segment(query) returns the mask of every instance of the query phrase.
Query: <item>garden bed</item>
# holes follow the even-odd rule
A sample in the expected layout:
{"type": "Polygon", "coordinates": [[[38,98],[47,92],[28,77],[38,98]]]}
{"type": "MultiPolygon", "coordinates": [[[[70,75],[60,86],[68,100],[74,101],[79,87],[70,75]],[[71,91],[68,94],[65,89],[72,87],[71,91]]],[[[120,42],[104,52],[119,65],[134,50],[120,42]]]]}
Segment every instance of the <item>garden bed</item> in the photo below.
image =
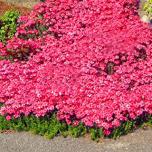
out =
{"type": "Polygon", "coordinates": [[[18,10],[22,15],[26,15],[30,13],[28,12],[32,11],[28,8],[24,7],[19,6],[21,7],[11,4],[9,4],[5,2],[0,1],[0,16],[4,14],[6,11],[11,10],[18,10]]]}
{"type": "Polygon", "coordinates": [[[93,140],[103,137],[111,137],[115,138],[127,133],[141,126],[145,123],[152,125],[152,120],[151,87],[152,83],[151,70],[151,54],[152,42],[151,28],[148,23],[143,23],[140,18],[138,13],[139,3],[135,0],[126,1],[120,0],[116,3],[112,0],[108,2],[93,2],[89,0],[87,2],[79,1],[68,1],[68,3],[47,0],[35,6],[33,11],[27,16],[21,16],[17,21],[14,13],[14,20],[8,20],[2,19],[1,23],[3,36],[0,45],[2,59],[0,62],[0,97],[2,105],[1,109],[0,126],[0,130],[11,129],[32,131],[51,138],[58,134],[63,134],[64,136],[71,135],[77,137],[90,132],[93,140]],[[17,30],[9,35],[9,33],[14,25],[17,25],[17,30]]]}

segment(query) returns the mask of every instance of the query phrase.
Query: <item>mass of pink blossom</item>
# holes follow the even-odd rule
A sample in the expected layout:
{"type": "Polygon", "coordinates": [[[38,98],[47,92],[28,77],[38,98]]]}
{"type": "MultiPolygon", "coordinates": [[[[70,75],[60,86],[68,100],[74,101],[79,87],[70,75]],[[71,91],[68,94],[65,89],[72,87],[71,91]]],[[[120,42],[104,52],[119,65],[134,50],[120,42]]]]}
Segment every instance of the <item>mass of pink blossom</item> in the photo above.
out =
{"type": "Polygon", "coordinates": [[[86,126],[92,127],[95,123],[99,127],[104,128],[105,134],[109,134],[111,129],[120,126],[121,122],[136,118],[145,112],[152,115],[152,30],[150,24],[141,22],[138,12],[139,3],[138,0],[47,0],[36,5],[30,15],[26,16],[21,16],[18,21],[18,26],[17,31],[14,37],[5,44],[0,43],[0,52],[1,56],[14,56],[14,61],[6,60],[0,60],[0,102],[5,104],[0,110],[1,115],[5,115],[9,121],[13,115],[16,119],[22,114],[26,115],[33,114],[39,117],[44,116],[49,112],[57,111],[57,116],[59,120],[64,120],[69,124],[77,124],[82,121],[86,126]]]}

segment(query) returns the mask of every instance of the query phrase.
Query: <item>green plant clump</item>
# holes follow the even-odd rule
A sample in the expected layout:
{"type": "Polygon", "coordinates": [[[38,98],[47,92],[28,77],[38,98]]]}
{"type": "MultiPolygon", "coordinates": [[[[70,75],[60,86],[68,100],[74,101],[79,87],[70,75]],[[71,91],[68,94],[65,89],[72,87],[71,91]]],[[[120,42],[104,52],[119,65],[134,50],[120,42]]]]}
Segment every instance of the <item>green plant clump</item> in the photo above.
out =
{"type": "Polygon", "coordinates": [[[148,17],[152,18],[152,0],[148,0],[144,3],[143,7],[143,11],[145,11],[145,12],[148,16],[148,17]]]}
{"type": "Polygon", "coordinates": [[[26,116],[22,116],[18,118],[12,118],[12,119],[8,121],[5,117],[0,115],[0,132],[7,131],[5,130],[25,131],[29,131],[35,134],[38,134],[48,139],[52,139],[54,137],[58,135],[62,135],[64,137],[71,136],[77,138],[84,135],[89,134],[92,140],[96,141],[98,142],[100,138],[102,138],[106,137],[115,139],[130,132],[132,132],[139,127],[152,126],[152,117],[151,115],[147,115],[145,120],[143,122],[143,117],[140,117],[135,120],[130,120],[126,122],[122,122],[121,126],[117,128],[115,128],[109,136],[105,136],[102,128],[97,128],[95,124],[94,127],[88,127],[83,124],[84,123],[79,123],[77,126],[69,125],[64,122],[57,120],[56,114],[55,113],[53,114],[44,116],[39,118],[33,115],[26,116]]]}
{"type": "Polygon", "coordinates": [[[6,43],[5,42],[9,39],[11,39],[14,35],[16,31],[17,25],[17,20],[19,16],[19,12],[17,11],[13,11],[14,10],[10,11],[6,11],[6,13],[2,16],[0,18],[0,42],[6,43]]]}

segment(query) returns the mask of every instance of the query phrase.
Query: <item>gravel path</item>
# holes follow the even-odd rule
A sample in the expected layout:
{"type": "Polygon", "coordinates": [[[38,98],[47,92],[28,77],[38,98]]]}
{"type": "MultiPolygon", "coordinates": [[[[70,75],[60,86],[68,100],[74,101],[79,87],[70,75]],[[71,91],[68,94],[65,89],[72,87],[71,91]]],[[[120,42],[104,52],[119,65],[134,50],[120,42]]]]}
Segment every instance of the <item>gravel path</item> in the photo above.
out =
{"type": "Polygon", "coordinates": [[[2,134],[0,134],[0,152],[152,152],[152,130],[150,129],[146,130],[142,130],[140,129],[135,132],[122,137],[120,139],[114,140],[106,139],[102,141],[104,142],[98,143],[92,141],[88,138],[84,138],[82,137],[77,139],[69,137],[68,138],[58,137],[53,138],[55,139],[49,140],[43,138],[43,137],[24,132],[20,133],[2,134]]]}

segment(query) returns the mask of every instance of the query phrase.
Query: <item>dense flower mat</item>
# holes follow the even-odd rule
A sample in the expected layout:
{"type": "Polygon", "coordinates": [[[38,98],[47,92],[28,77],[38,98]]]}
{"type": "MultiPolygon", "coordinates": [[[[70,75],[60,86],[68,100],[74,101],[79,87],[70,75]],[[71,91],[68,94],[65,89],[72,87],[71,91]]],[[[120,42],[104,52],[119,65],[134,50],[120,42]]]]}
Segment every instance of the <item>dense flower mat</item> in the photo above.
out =
{"type": "Polygon", "coordinates": [[[140,21],[137,10],[139,5],[137,0],[47,0],[36,5],[29,16],[21,16],[18,22],[18,27],[15,36],[5,44],[0,43],[1,55],[5,60],[0,61],[0,102],[4,104],[0,111],[1,115],[4,115],[8,121],[13,117],[19,118],[22,113],[26,116],[33,114],[38,117],[45,116],[47,113],[57,111],[57,119],[66,121],[67,124],[72,124],[77,125],[81,122],[90,127],[96,126],[104,129],[104,134],[109,135],[113,129],[120,126],[122,122],[135,119],[145,113],[152,114],[152,40],[151,27],[147,24],[140,21]]]}

